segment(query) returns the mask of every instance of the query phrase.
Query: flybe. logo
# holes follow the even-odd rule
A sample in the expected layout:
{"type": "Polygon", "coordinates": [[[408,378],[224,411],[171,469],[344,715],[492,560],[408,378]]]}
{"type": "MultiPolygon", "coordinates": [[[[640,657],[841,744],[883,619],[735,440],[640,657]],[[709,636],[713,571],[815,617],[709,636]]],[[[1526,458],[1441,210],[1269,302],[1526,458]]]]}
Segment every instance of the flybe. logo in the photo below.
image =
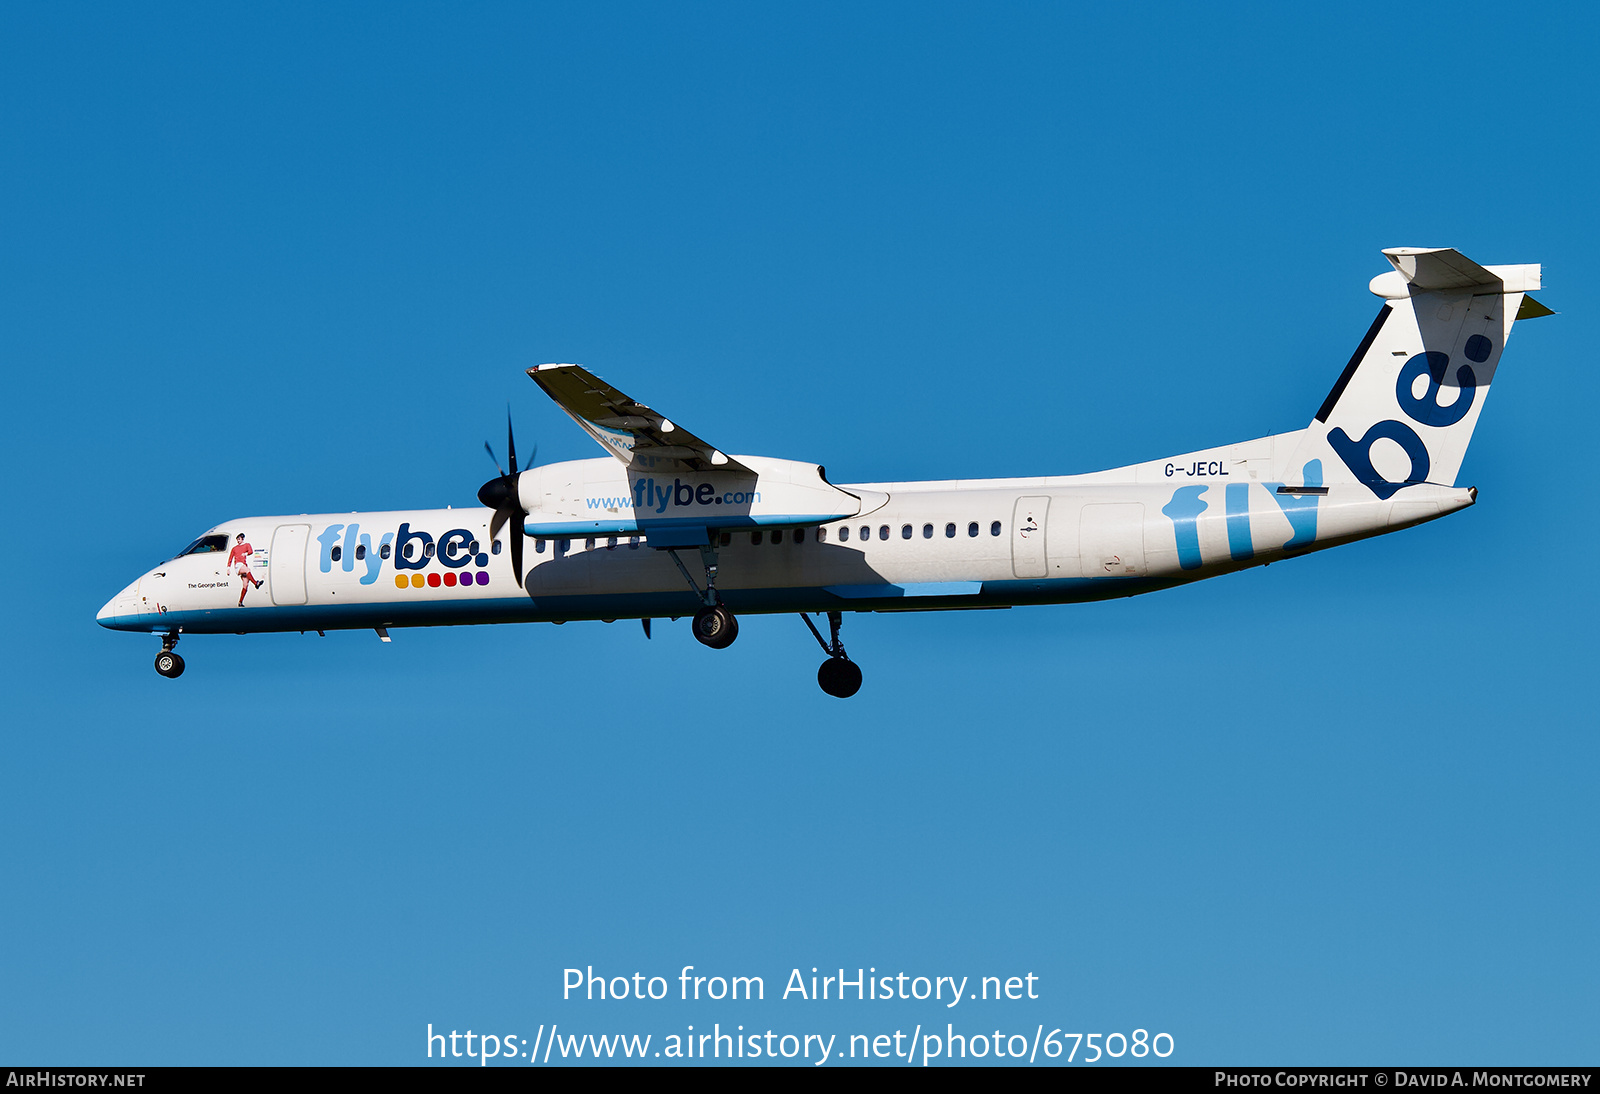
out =
{"type": "Polygon", "coordinates": [[[590,497],[585,499],[589,509],[615,510],[630,507],[636,511],[653,510],[656,514],[664,513],[668,507],[751,504],[760,503],[760,491],[719,491],[710,483],[687,483],[675,477],[670,485],[658,482],[653,478],[640,478],[633,481],[632,496],[590,497]]]}
{"type": "Polygon", "coordinates": [[[445,568],[441,571],[395,574],[396,587],[487,585],[489,556],[469,529],[452,529],[437,538],[425,531],[412,529],[409,522],[400,524],[398,530],[381,534],[375,550],[371,534],[361,532],[359,523],[328,525],[316,538],[320,548],[319,571],[329,574],[336,564],[345,572],[365,569],[359,581],[365,586],[375,583],[385,562],[392,562],[395,571],[426,571],[435,559],[445,568]]]}
{"type": "MultiPolygon", "coordinates": [[[[1316,541],[1322,474],[1321,460],[1310,460],[1302,468],[1302,481],[1309,490],[1283,492],[1284,483],[1268,482],[1262,484],[1289,522],[1293,535],[1280,547],[1285,553],[1308,547],[1316,541]]],[[[1180,569],[1195,570],[1202,566],[1200,518],[1211,507],[1203,497],[1215,489],[1210,485],[1179,486],[1161,512],[1172,521],[1180,569]]],[[[1230,558],[1234,561],[1247,561],[1255,556],[1251,519],[1251,483],[1226,483],[1223,492],[1224,517],[1230,558]]]]}

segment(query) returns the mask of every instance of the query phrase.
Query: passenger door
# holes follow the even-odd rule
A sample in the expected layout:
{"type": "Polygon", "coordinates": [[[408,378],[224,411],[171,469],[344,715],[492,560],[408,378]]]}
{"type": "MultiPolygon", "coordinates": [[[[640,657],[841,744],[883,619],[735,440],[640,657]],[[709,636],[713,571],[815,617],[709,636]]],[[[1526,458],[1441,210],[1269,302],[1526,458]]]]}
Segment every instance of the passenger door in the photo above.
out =
{"type": "Polygon", "coordinates": [[[310,526],[306,524],[277,526],[272,538],[267,570],[271,599],[275,605],[298,605],[307,603],[306,558],[310,526]]]}
{"type": "Polygon", "coordinates": [[[1050,500],[1048,496],[1026,496],[1018,499],[1015,506],[1012,527],[1013,572],[1017,578],[1041,578],[1047,575],[1046,536],[1047,517],[1050,500]]]}

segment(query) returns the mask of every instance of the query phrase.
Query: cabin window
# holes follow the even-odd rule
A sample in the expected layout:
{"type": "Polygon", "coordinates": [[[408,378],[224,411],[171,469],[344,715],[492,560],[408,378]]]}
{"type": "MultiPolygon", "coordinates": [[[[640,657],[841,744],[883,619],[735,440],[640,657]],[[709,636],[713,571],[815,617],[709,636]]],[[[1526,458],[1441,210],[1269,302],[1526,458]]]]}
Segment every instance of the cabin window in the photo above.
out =
{"type": "Polygon", "coordinates": [[[922,532],[924,540],[933,538],[934,530],[934,526],[930,523],[925,523],[922,532]]]}
{"type": "Polygon", "coordinates": [[[556,546],[558,552],[564,554],[571,550],[571,539],[562,539],[557,541],[556,546]]]}
{"type": "Polygon", "coordinates": [[[948,522],[945,527],[945,534],[946,538],[954,538],[957,533],[957,525],[953,522],[948,522]]]}
{"type": "Polygon", "coordinates": [[[750,541],[752,545],[760,545],[762,542],[763,534],[759,529],[751,533],[750,541]]]}
{"type": "MultiPolygon", "coordinates": [[[[630,537],[628,545],[630,549],[637,550],[640,545],[640,537],[636,535],[630,537]]],[[[724,537],[723,542],[727,543],[727,537],[724,537]]]]}
{"type": "Polygon", "coordinates": [[[413,561],[416,552],[414,542],[408,542],[402,552],[403,557],[409,561],[413,561]]]}
{"type": "Polygon", "coordinates": [[[848,542],[850,538],[850,530],[849,526],[841,526],[838,530],[838,537],[841,542],[848,542]]]}
{"type": "Polygon", "coordinates": [[[213,552],[229,552],[228,537],[224,534],[201,536],[179,553],[178,557],[194,554],[213,552]]]}
{"type": "Polygon", "coordinates": [[[491,552],[495,555],[499,555],[502,551],[502,542],[497,539],[492,543],[491,552]]]}
{"type": "Polygon", "coordinates": [[[475,555],[480,553],[480,545],[478,541],[472,540],[469,544],[467,549],[469,554],[475,555]]]}
{"type": "Polygon", "coordinates": [[[969,523],[968,528],[968,537],[977,537],[980,531],[978,522],[974,521],[969,523]]]}
{"type": "Polygon", "coordinates": [[[1001,535],[1002,527],[1002,523],[997,520],[991,523],[990,530],[991,536],[997,537],[1001,535]]]}
{"type": "Polygon", "coordinates": [[[338,545],[334,545],[331,549],[330,557],[332,562],[340,562],[342,559],[342,546],[338,545]]]}
{"type": "Polygon", "coordinates": [[[535,553],[540,554],[544,554],[546,547],[546,541],[542,538],[536,538],[534,543],[535,549],[535,553]]]}
{"type": "Polygon", "coordinates": [[[596,543],[596,539],[593,537],[587,537],[585,541],[585,550],[594,550],[596,543]]]}
{"type": "Polygon", "coordinates": [[[805,534],[805,529],[796,529],[793,534],[793,541],[798,544],[804,542],[805,534]]]}
{"type": "Polygon", "coordinates": [[[871,530],[869,526],[861,526],[859,533],[859,538],[863,541],[868,541],[871,537],[871,530]]]}
{"type": "Polygon", "coordinates": [[[890,537],[890,527],[886,524],[879,527],[879,540],[887,541],[890,537]]]}
{"type": "Polygon", "coordinates": [[[825,527],[819,527],[816,532],[816,541],[819,543],[826,542],[827,530],[825,527]]]}
{"type": "Polygon", "coordinates": [[[901,534],[902,539],[909,540],[913,537],[913,527],[909,523],[902,526],[901,534]]]}
{"type": "Polygon", "coordinates": [[[778,544],[782,542],[783,538],[783,531],[780,529],[774,529],[771,534],[771,542],[774,544],[778,544]]]}
{"type": "Polygon", "coordinates": [[[607,538],[607,549],[612,549],[616,547],[618,540],[616,536],[612,536],[607,538]]]}
{"type": "MultiPolygon", "coordinates": [[[[382,559],[389,559],[391,555],[391,545],[388,543],[383,543],[380,547],[379,554],[382,559]]],[[[498,549],[498,544],[495,545],[498,549]]]]}
{"type": "Polygon", "coordinates": [[[365,560],[367,553],[367,548],[365,544],[359,544],[356,548],[355,557],[358,560],[365,560]]]}
{"type": "Polygon", "coordinates": [[[424,546],[424,553],[425,557],[430,558],[434,557],[436,552],[436,547],[434,543],[430,542],[424,546]]]}

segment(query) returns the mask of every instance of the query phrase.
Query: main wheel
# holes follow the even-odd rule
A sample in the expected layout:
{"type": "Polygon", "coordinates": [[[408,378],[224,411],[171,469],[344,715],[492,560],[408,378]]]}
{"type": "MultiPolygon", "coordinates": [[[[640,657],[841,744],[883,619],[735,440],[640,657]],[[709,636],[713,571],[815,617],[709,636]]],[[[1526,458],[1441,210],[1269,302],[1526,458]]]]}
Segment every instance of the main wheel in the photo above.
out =
{"type": "Polygon", "coordinates": [[[860,689],[862,682],[862,672],[858,665],[844,657],[831,657],[819,667],[817,676],[819,685],[824,692],[835,697],[846,698],[853,696],[860,689]]]}
{"type": "Polygon", "coordinates": [[[165,678],[176,678],[184,672],[185,664],[181,656],[170,650],[164,650],[156,656],[154,664],[157,672],[165,678]]]}
{"type": "Polygon", "coordinates": [[[723,605],[701,608],[693,617],[692,630],[696,639],[709,648],[723,649],[731,645],[738,635],[738,625],[736,617],[723,605]]]}

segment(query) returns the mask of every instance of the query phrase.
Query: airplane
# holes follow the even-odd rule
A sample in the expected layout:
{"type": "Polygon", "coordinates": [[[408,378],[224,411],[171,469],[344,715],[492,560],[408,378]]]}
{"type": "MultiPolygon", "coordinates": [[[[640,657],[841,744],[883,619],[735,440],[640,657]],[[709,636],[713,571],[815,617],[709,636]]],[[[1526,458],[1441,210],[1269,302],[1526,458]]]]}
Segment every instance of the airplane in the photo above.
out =
{"type": "Polygon", "coordinates": [[[690,617],[694,638],[715,650],[737,639],[739,614],[799,613],[826,655],[817,675],[823,692],[845,699],[859,691],[863,674],[840,640],[843,613],[1001,608],[1095,601],[1152,592],[1410,527],[1467,508],[1478,492],[1454,483],[1514,321],[1554,314],[1526,293],[1543,288],[1539,264],[1481,266],[1451,248],[1393,248],[1382,251],[1393,268],[1370,281],[1382,308],[1307,428],[1087,474],[1028,478],[833,484],[819,463],[727,453],[575,364],[542,364],[526,372],[607,453],[599,458],[519,468],[508,414],[508,467],[477,491],[482,508],[249,517],[219,523],[111,598],[96,616],[105,628],[160,635],[156,672],[175,679],[186,667],[174,648],[181,635],[371,628],[386,643],[391,627],[638,618],[648,639],[653,619],[690,617]],[[826,615],[827,639],[811,616],[826,615]]]}

